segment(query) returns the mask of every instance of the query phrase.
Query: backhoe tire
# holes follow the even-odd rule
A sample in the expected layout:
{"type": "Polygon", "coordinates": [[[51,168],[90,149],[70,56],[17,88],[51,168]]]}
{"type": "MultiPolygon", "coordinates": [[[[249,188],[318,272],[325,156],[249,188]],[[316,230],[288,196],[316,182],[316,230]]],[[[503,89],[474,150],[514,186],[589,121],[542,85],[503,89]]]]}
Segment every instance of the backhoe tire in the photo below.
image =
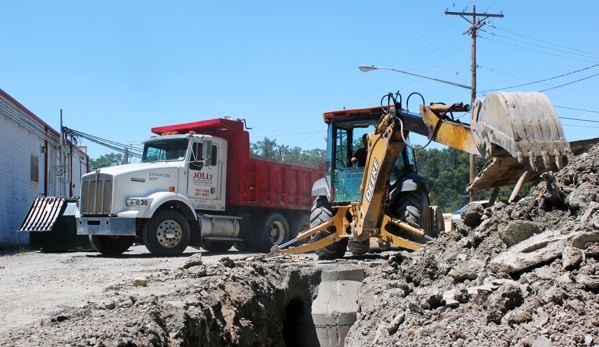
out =
{"type": "Polygon", "coordinates": [[[156,212],[154,216],[148,221],[144,227],[143,234],[143,240],[146,247],[152,255],[169,257],[170,256],[176,256],[182,254],[189,244],[190,240],[190,228],[188,223],[184,216],[179,212],[174,210],[164,210],[156,212]]]}
{"type": "Polygon", "coordinates": [[[201,247],[209,252],[215,252],[220,253],[228,251],[232,246],[233,248],[234,242],[232,241],[220,241],[208,240],[204,240],[201,247]]]}
{"type": "Polygon", "coordinates": [[[120,255],[129,249],[134,243],[135,237],[129,236],[118,236],[96,235],[90,235],[89,238],[90,243],[93,249],[102,254],[110,256],[116,255],[120,255]]]}
{"type": "MultiPolygon", "coordinates": [[[[425,230],[426,234],[430,236],[432,228],[428,197],[425,192],[421,190],[413,191],[402,193],[397,201],[395,212],[396,211],[395,217],[414,227],[425,230]]],[[[414,235],[398,227],[400,236],[419,243],[426,243],[427,240],[414,235]]]]}
{"type": "MultiPolygon", "coordinates": [[[[314,202],[311,213],[310,221],[311,229],[331,219],[333,215],[333,210],[330,204],[326,198],[320,195],[314,202]]],[[[344,256],[347,248],[348,238],[344,238],[339,241],[332,244],[326,247],[315,250],[315,253],[318,255],[319,259],[336,259],[344,256]]],[[[314,242],[327,237],[336,232],[332,226],[313,235],[310,242],[314,242]]]]}
{"type": "Polygon", "coordinates": [[[256,247],[258,252],[268,253],[273,245],[279,245],[289,241],[290,231],[289,224],[284,216],[279,213],[267,213],[262,216],[256,225],[256,229],[254,234],[256,247]]]}
{"type": "Polygon", "coordinates": [[[365,254],[369,252],[370,246],[370,239],[368,239],[361,241],[354,240],[350,239],[348,242],[348,248],[349,250],[352,254],[357,256],[365,254]]]}

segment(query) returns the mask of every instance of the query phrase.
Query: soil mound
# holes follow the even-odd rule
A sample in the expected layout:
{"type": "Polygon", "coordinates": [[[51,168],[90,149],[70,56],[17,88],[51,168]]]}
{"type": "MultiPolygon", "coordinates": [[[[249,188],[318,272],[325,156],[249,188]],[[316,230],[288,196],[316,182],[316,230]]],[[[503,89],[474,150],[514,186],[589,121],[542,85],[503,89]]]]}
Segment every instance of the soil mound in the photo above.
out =
{"type": "Polygon", "coordinates": [[[599,208],[599,147],[594,147],[586,153],[570,159],[569,164],[557,173],[544,174],[544,180],[532,189],[530,195],[508,205],[500,203],[479,213],[481,218],[468,218],[479,221],[472,225],[460,223],[454,231],[448,232],[414,252],[389,253],[387,262],[376,274],[365,279],[360,292],[360,318],[351,329],[345,346],[599,346],[599,208]]]}

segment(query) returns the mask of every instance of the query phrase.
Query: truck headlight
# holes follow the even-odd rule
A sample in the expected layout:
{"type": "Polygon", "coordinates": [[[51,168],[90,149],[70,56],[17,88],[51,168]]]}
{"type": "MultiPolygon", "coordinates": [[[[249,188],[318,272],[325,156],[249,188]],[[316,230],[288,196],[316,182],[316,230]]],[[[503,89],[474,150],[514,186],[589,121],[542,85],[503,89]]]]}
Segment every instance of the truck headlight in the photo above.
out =
{"type": "Polygon", "coordinates": [[[131,207],[135,207],[139,206],[139,199],[126,199],[126,206],[131,207]]]}

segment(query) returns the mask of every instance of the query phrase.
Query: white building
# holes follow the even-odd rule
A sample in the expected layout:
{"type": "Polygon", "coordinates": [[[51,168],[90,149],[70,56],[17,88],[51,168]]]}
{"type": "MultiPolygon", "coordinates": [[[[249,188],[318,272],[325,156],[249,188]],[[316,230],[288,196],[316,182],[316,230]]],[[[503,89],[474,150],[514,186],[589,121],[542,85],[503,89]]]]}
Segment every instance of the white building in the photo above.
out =
{"type": "Polygon", "coordinates": [[[29,233],[18,231],[35,198],[39,196],[51,196],[72,197],[78,195],[80,190],[80,179],[83,174],[88,172],[89,162],[89,157],[83,150],[66,141],[61,141],[61,133],[55,130],[0,88],[0,155],[0,176],[1,180],[0,189],[0,248],[7,246],[27,244],[29,240],[29,233]]]}

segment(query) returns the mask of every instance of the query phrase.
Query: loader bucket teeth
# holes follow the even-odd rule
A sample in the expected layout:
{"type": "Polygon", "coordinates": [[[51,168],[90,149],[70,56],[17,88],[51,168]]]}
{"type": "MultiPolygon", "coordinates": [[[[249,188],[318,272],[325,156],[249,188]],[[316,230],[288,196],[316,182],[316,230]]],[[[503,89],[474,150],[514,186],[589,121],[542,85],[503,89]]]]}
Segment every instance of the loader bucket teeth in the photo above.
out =
{"type": "Polygon", "coordinates": [[[567,156],[571,154],[570,144],[566,140],[560,120],[552,104],[546,95],[538,92],[496,92],[488,95],[483,101],[477,100],[471,115],[471,123],[473,134],[481,155],[486,158],[493,157],[512,157],[517,159],[519,163],[529,162],[534,171],[543,171],[548,169],[554,164],[558,167],[562,167],[567,156]]]}

